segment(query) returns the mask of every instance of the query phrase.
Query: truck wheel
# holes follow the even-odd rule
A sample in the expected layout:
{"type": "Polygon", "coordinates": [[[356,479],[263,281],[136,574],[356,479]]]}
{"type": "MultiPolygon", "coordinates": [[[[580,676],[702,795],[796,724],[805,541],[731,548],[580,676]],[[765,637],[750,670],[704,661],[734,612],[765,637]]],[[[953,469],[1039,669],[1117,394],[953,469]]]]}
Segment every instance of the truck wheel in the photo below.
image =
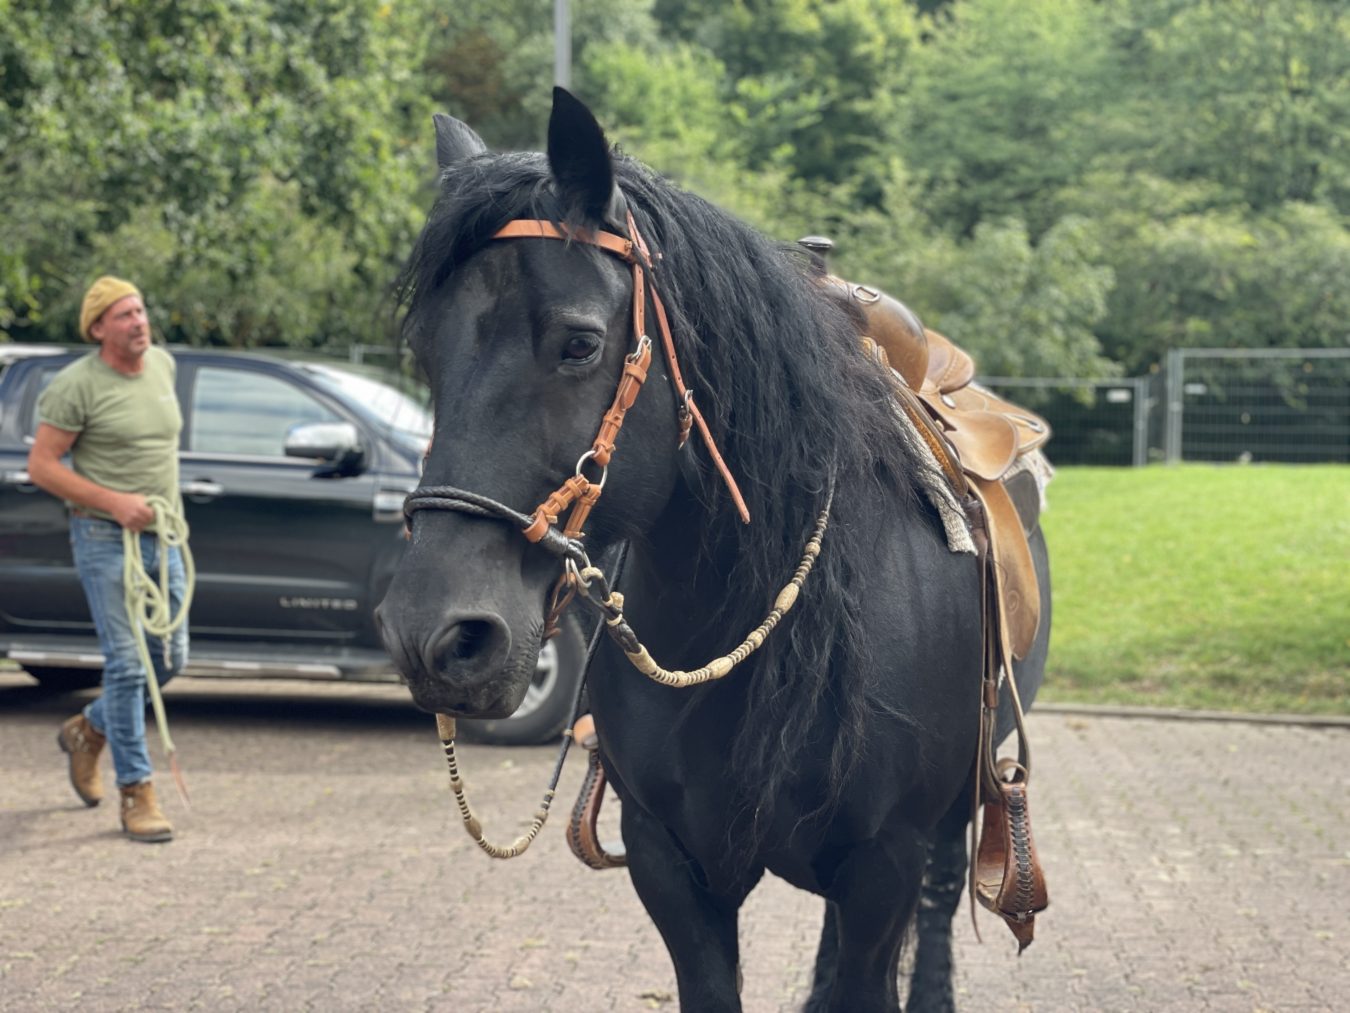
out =
{"type": "Polygon", "coordinates": [[[569,617],[563,623],[560,633],[544,645],[533,680],[519,708],[510,718],[481,720],[459,719],[459,735],[465,741],[496,745],[535,745],[554,741],[568,724],[577,688],[585,667],[586,643],[579,624],[569,617]]]}
{"type": "Polygon", "coordinates": [[[55,692],[67,692],[92,688],[99,686],[101,682],[102,670],[98,668],[55,667],[32,665],[24,665],[25,671],[39,682],[43,688],[55,692]]]}

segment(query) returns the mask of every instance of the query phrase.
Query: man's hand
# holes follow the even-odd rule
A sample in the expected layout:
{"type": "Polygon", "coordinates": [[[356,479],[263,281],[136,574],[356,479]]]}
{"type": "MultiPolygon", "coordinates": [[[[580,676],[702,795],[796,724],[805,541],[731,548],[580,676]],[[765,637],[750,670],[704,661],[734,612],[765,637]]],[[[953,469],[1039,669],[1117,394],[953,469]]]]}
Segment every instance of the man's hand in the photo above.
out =
{"type": "Polygon", "coordinates": [[[131,493],[114,493],[106,509],[121,526],[131,531],[138,533],[154,520],[154,512],[143,495],[131,493]]]}

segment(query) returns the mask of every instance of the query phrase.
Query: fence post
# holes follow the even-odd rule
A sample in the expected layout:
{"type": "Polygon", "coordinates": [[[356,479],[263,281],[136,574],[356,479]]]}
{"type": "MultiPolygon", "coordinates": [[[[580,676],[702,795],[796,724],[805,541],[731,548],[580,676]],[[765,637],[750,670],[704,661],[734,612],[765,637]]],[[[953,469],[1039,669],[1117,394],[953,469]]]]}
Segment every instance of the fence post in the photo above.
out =
{"type": "Polygon", "coordinates": [[[1148,377],[1137,377],[1132,380],[1134,391],[1134,422],[1132,463],[1134,467],[1144,467],[1148,462],[1148,427],[1150,386],[1148,377]]]}
{"type": "Polygon", "coordinates": [[[1180,462],[1182,458],[1182,432],[1184,397],[1184,372],[1185,349],[1170,349],[1167,354],[1165,372],[1165,394],[1166,402],[1164,444],[1164,458],[1166,463],[1173,464],[1180,462]]]}

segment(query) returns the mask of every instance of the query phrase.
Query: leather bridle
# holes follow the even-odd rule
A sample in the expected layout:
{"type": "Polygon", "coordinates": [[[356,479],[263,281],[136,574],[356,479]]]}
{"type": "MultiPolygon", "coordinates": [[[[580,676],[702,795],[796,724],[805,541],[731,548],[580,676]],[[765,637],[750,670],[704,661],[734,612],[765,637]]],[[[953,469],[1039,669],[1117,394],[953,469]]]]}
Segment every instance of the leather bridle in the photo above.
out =
{"type": "MultiPolygon", "coordinates": [[[[584,525],[602,490],[625,416],[643,387],[650,364],[652,342],[645,329],[647,297],[651,298],[676,398],[678,421],[677,452],[685,446],[691,429],[696,426],[744,524],[751,520],[744,499],[682,377],[666,311],[655,286],[647,280],[657,261],[644,243],[630,211],[625,213],[630,239],[608,231],[576,228],[538,219],[513,219],[496,232],[491,239],[543,238],[590,244],[618,257],[633,267],[633,349],[626,357],[614,398],[589,449],[579,457],[574,473],[529,514],[523,514],[491,498],[447,485],[420,487],[405,498],[404,513],[409,526],[415,511],[445,509],[514,523],[526,539],[563,559],[563,573],[555,584],[545,623],[545,639],[556,632],[559,616],[577,590],[602,616],[588,652],[588,665],[602,626],[640,672],[665,686],[686,687],[722,678],[755,651],[793,607],[819,553],[829,516],[833,482],[796,571],[776,597],[765,619],[734,650],[691,672],[666,670],[656,663],[624,618],[622,593],[611,588],[604,574],[588,560],[582,539],[584,525]],[[588,461],[601,469],[599,479],[593,482],[584,472],[588,461]],[[561,531],[557,522],[569,505],[572,511],[561,531]]],[[[451,787],[464,825],[479,847],[495,858],[510,858],[522,853],[538,834],[547,817],[572,735],[571,727],[565,731],[553,777],[528,830],[506,847],[487,839],[469,804],[455,754],[456,723],[452,716],[437,714],[437,724],[451,779],[451,787]]],[[[585,817],[580,800],[573,821],[572,847],[581,859],[596,868],[625,864],[622,856],[609,853],[599,844],[587,851],[577,822],[585,817]]],[[[593,751],[588,778],[591,798],[589,831],[593,832],[604,790],[604,773],[593,751]]]]}
{"type": "Polygon", "coordinates": [[[514,219],[493,234],[492,240],[539,238],[591,244],[632,266],[633,286],[632,310],[634,349],[627,355],[612,403],[605,413],[592,445],[578,460],[574,474],[553,491],[531,514],[524,514],[486,496],[445,485],[419,487],[406,497],[403,511],[409,525],[415,512],[428,509],[444,509],[506,521],[517,526],[526,539],[563,558],[570,573],[589,564],[582,542],[584,524],[602,492],[623,420],[643,387],[651,361],[651,340],[645,328],[647,297],[651,299],[676,398],[679,427],[677,449],[683,448],[692,428],[696,425],[712,460],[727,487],[743,523],[751,520],[745,502],[681,373],[676,350],[664,305],[655,287],[647,278],[660,257],[654,257],[641,237],[631,212],[625,212],[631,239],[612,232],[572,227],[540,219],[514,219]],[[588,462],[601,470],[597,480],[592,480],[585,471],[588,462]],[[561,530],[556,525],[569,506],[572,510],[561,530]]]}

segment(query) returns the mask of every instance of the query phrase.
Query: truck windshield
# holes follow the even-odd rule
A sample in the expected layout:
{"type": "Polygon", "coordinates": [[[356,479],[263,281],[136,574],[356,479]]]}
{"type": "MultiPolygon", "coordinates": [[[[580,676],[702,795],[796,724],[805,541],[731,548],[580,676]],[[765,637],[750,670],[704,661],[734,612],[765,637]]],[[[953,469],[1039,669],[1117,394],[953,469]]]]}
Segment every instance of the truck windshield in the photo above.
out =
{"type": "Polygon", "coordinates": [[[387,383],[341,369],[322,364],[306,364],[303,368],[323,384],[381,424],[423,446],[433,432],[433,418],[417,401],[387,383]]]}

